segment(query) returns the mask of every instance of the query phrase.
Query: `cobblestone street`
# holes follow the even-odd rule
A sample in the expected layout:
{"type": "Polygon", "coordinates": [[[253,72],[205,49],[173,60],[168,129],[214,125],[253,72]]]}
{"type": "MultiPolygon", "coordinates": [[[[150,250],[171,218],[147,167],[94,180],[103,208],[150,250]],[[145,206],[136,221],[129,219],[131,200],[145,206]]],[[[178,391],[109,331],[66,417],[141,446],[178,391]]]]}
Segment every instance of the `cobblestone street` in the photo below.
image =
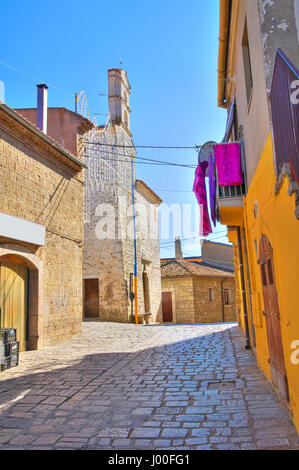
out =
{"type": "Polygon", "coordinates": [[[244,340],[241,330],[234,324],[202,325],[144,325],[86,322],[83,326],[83,333],[63,344],[36,351],[21,352],[21,365],[0,374],[0,449],[214,449],[299,449],[299,443],[296,431],[285,409],[281,404],[262,372],[258,369],[252,352],[244,350],[244,340]]]}

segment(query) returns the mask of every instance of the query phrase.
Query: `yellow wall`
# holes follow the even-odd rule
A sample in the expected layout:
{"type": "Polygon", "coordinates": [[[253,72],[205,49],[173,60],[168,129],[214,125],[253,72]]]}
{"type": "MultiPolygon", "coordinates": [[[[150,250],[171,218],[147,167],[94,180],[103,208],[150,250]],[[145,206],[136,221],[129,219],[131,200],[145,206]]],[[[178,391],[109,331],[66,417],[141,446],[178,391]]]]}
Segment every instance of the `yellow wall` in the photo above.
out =
{"type": "Polygon", "coordinates": [[[265,318],[263,314],[263,299],[260,268],[257,262],[258,254],[255,247],[254,239],[259,250],[259,244],[262,233],[267,236],[273,248],[275,268],[275,276],[279,299],[281,322],[282,337],[285,355],[285,361],[289,385],[290,401],[296,427],[299,431],[299,365],[291,364],[291,355],[294,351],[291,347],[292,342],[299,339],[299,221],[295,216],[295,195],[288,196],[289,180],[286,176],[276,197],[274,192],[276,177],[273,162],[273,151],[271,134],[269,135],[251,184],[244,202],[244,218],[250,267],[251,271],[252,291],[253,321],[255,326],[257,359],[260,366],[271,381],[270,367],[268,363],[269,356],[265,318]],[[254,215],[254,202],[258,203],[258,217],[254,215]]]}

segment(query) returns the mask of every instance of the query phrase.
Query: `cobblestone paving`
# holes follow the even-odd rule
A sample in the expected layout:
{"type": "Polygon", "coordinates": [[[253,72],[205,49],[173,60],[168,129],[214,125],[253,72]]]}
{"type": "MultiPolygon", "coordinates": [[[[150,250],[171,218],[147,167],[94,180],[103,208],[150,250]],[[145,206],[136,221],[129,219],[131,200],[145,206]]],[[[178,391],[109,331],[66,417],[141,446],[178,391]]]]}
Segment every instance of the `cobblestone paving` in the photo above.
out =
{"type": "Polygon", "coordinates": [[[299,449],[298,435],[286,411],[262,372],[258,369],[252,352],[244,350],[244,339],[240,329],[232,324],[204,325],[141,325],[87,322],[83,326],[83,333],[63,344],[38,351],[21,353],[21,366],[0,373],[0,449],[225,449],[299,449]]]}

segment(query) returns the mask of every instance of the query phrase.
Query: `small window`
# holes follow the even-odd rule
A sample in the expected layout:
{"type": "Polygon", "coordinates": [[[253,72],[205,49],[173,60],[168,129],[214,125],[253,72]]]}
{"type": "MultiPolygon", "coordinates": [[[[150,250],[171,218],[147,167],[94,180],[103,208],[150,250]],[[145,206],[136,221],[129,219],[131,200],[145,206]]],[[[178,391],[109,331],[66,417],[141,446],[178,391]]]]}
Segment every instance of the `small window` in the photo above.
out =
{"type": "Polygon", "coordinates": [[[224,305],[231,305],[232,301],[231,303],[231,291],[228,289],[224,289],[223,295],[224,299],[224,305]]]}
{"type": "Polygon", "coordinates": [[[128,127],[128,116],[127,111],[124,111],[124,122],[127,127],[128,127]]]}
{"type": "Polygon", "coordinates": [[[208,292],[209,302],[213,302],[214,300],[214,292],[212,288],[209,288],[208,292]]]}
{"type": "Polygon", "coordinates": [[[246,20],[245,24],[242,43],[243,60],[244,68],[245,80],[247,99],[248,106],[249,106],[251,98],[253,86],[252,70],[251,63],[250,53],[249,42],[247,25],[247,21],[246,20]]]}

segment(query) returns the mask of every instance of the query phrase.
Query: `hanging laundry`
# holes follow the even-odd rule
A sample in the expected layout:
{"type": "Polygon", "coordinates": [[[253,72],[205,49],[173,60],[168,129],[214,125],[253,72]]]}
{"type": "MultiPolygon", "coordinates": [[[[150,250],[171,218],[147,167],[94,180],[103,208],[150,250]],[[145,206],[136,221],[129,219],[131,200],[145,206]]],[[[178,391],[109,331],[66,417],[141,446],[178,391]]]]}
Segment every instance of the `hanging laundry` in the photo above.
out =
{"type": "Polygon", "coordinates": [[[210,154],[209,163],[209,190],[210,210],[211,218],[215,227],[216,227],[216,183],[215,179],[214,162],[212,154],[210,154]]]}
{"type": "Polygon", "coordinates": [[[218,178],[218,182],[219,186],[228,186],[239,185],[243,184],[243,181],[241,165],[241,148],[239,143],[233,143],[231,144],[220,144],[214,146],[215,159],[217,168],[218,178]]]}
{"type": "Polygon", "coordinates": [[[206,171],[208,166],[208,162],[204,161],[204,162],[199,163],[195,173],[195,178],[193,187],[193,191],[195,194],[199,205],[202,206],[202,214],[203,236],[209,235],[212,231],[208,210],[207,199],[206,191],[205,180],[206,171]]]}

